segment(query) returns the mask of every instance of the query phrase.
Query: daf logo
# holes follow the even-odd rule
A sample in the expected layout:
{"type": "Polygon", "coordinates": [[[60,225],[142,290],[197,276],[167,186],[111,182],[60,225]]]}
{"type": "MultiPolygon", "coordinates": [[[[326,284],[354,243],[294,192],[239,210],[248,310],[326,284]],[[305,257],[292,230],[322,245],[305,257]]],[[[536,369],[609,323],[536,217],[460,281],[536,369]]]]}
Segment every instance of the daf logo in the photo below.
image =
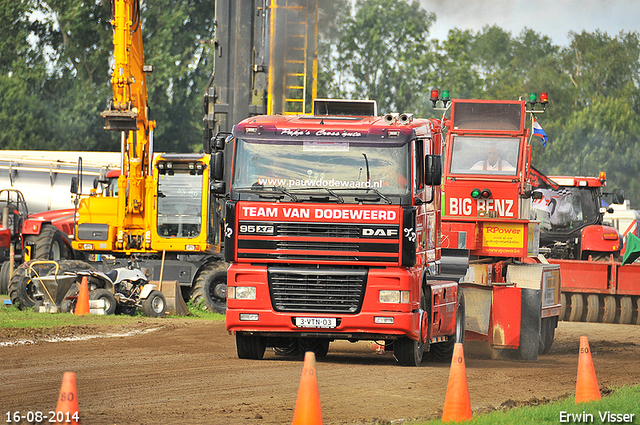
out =
{"type": "Polygon", "coordinates": [[[381,228],[374,229],[372,228],[362,228],[362,236],[369,237],[398,237],[398,229],[387,228],[389,229],[381,228]]]}

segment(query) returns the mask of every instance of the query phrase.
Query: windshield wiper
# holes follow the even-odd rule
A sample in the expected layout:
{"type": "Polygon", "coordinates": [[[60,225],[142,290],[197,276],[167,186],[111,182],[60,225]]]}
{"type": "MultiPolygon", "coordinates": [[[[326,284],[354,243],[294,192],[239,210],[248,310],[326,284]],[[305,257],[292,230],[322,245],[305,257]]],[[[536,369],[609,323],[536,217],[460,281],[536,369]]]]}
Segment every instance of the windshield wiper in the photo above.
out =
{"type": "MultiPolygon", "coordinates": [[[[334,192],[334,190],[324,187],[307,187],[303,188],[295,188],[291,190],[300,191],[314,191],[318,189],[320,189],[324,190],[337,200],[337,203],[344,203],[344,201],[343,197],[338,194],[334,192]]],[[[309,200],[316,200],[313,195],[309,194],[309,200]]],[[[328,200],[329,198],[323,195],[322,199],[324,199],[328,200]]],[[[322,195],[317,195],[320,196],[322,195]]]]}
{"type": "Polygon", "coordinates": [[[364,191],[368,192],[370,191],[374,192],[374,196],[376,197],[360,198],[356,197],[355,200],[359,202],[366,201],[375,202],[379,202],[381,198],[388,204],[392,204],[392,201],[378,190],[374,188],[370,187],[368,188],[337,188],[332,190],[337,191],[364,191]]]}
{"type": "Polygon", "coordinates": [[[300,202],[299,198],[290,192],[285,188],[281,186],[265,186],[261,184],[255,183],[250,187],[234,189],[238,192],[253,192],[260,191],[259,196],[266,199],[283,199],[285,195],[291,198],[292,202],[300,202]],[[272,195],[263,193],[269,191],[277,193],[277,195],[272,195]]]}

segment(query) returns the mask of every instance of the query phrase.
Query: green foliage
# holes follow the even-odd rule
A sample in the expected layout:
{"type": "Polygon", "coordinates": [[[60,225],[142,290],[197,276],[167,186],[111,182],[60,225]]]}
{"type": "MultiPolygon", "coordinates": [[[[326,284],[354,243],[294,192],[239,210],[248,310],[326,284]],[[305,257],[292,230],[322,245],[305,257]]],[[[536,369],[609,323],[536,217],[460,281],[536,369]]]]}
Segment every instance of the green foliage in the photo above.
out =
{"type": "MultiPolygon", "coordinates": [[[[566,420],[567,416],[564,416],[564,422],[574,423],[583,422],[597,424],[610,423],[601,421],[600,415],[606,415],[607,411],[613,414],[628,414],[627,419],[633,414],[633,423],[638,423],[640,412],[640,386],[617,388],[612,394],[605,396],[600,400],[586,403],[575,404],[575,397],[570,397],[563,400],[538,406],[534,406],[505,410],[500,410],[484,415],[477,415],[471,420],[463,423],[471,425],[500,424],[508,425],[513,424],[556,424],[561,423],[561,411],[565,415],[589,415],[586,420],[566,420]]],[[[441,420],[427,422],[431,425],[443,424],[441,420]]],[[[417,425],[425,422],[416,422],[417,425]]],[[[623,418],[615,416],[614,419],[623,418]]],[[[582,419],[586,416],[579,416],[582,419]]]]}
{"type": "MultiPolygon", "coordinates": [[[[537,117],[550,139],[545,150],[536,139],[533,152],[534,166],[548,174],[595,174],[606,170],[610,187],[624,189],[633,206],[640,207],[640,186],[636,157],[640,147],[640,60],[640,34],[634,32],[609,35],[600,31],[571,33],[569,46],[554,46],[548,37],[527,28],[516,36],[496,26],[488,26],[477,32],[451,28],[445,40],[429,40],[429,31],[437,17],[438,10],[425,10],[417,0],[319,0],[319,62],[318,95],[322,97],[376,99],[381,112],[407,112],[422,116],[441,116],[430,107],[429,94],[430,88],[448,89],[453,98],[516,99],[532,92],[548,91],[550,100],[546,114],[537,117]]],[[[99,115],[111,97],[110,72],[112,50],[111,1],[77,2],[69,0],[0,1],[0,149],[119,150],[119,136],[105,131],[99,115]]],[[[156,151],[199,151],[202,134],[201,95],[212,72],[214,0],[157,1],[142,4],[145,62],[154,66],[154,71],[147,79],[151,119],[157,120],[156,151]]]]}

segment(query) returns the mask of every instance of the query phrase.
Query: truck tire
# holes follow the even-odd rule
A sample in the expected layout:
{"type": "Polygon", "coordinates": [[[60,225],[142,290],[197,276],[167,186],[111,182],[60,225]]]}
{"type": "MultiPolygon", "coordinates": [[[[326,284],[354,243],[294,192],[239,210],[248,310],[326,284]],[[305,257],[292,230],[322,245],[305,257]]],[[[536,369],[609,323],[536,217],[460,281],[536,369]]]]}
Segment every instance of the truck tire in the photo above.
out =
{"type": "Polygon", "coordinates": [[[60,230],[50,224],[46,224],[42,226],[40,234],[27,236],[25,239],[26,243],[31,243],[35,244],[35,252],[32,253],[32,259],[50,260],[59,261],[71,258],[71,252],[68,245],[65,242],[65,238],[60,230]]]}
{"type": "Polygon", "coordinates": [[[546,354],[550,349],[553,343],[555,334],[555,330],[557,326],[558,322],[558,317],[548,317],[546,318],[542,318],[541,321],[540,333],[538,349],[538,354],[546,354]]]}
{"type": "Polygon", "coordinates": [[[455,343],[464,343],[465,325],[465,303],[464,294],[459,289],[458,294],[458,300],[456,308],[456,317],[455,334],[449,337],[449,338],[446,342],[431,344],[429,352],[425,354],[430,361],[439,362],[450,362],[454,351],[455,343]]]}
{"type": "Polygon", "coordinates": [[[327,356],[330,342],[330,340],[325,338],[299,338],[299,352],[304,354],[309,351],[314,352],[316,358],[323,358],[327,356]]]}
{"type": "Polygon", "coordinates": [[[157,290],[153,290],[142,302],[142,310],[145,315],[151,317],[160,317],[164,316],[166,309],[166,300],[164,296],[161,292],[157,290]]]}
{"type": "Polygon", "coordinates": [[[193,289],[191,293],[191,299],[195,305],[204,302],[204,307],[209,311],[224,314],[226,313],[226,293],[227,263],[211,263],[207,265],[200,271],[195,280],[193,289]]]}
{"type": "Polygon", "coordinates": [[[236,332],[236,347],[238,358],[243,359],[261,360],[263,358],[266,347],[264,340],[259,335],[245,335],[239,332],[236,332]]]}
{"type": "Polygon", "coordinates": [[[89,292],[89,300],[104,300],[105,304],[105,315],[110,315],[114,314],[116,309],[117,303],[115,296],[112,292],[108,290],[103,288],[99,288],[89,292]]]}
{"type": "MultiPolygon", "coordinates": [[[[405,366],[419,366],[424,355],[424,344],[420,335],[417,341],[406,336],[402,336],[393,342],[393,350],[394,356],[400,365],[405,366]]],[[[430,309],[427,308],[424,292],[421,296],[421,309],[423,310],[423,314],[429,314],[430,309]]],[[[427,320],[427,327],[430,321],[431,320],[427,320]]],[[[422,332],[422,324],[421,326],[421,334],[422,332]]]]}
{"type": "Polygon", "coordinates": [[[9,271],[10,267],[10,262],[8,261],[4,261],[6,262],[3,262],[0,268],[0,294],[8,294],[8,287],[10,279],[9,271]]]}

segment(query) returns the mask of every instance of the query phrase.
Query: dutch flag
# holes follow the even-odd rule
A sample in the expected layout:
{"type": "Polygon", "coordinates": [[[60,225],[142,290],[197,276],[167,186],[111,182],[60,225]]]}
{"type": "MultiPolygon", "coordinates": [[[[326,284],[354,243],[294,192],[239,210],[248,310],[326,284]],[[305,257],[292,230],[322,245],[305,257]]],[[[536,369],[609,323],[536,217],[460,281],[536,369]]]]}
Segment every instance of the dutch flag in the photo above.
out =
{"type": "Polygon", "coordinates": [[[532,121],[533,135],[540,136],[543,140],[543,147],[546,147],[546,143],[548,139],[546,132],[543,129],[539,124],[536,119],[532,115],[532,121]]]}

